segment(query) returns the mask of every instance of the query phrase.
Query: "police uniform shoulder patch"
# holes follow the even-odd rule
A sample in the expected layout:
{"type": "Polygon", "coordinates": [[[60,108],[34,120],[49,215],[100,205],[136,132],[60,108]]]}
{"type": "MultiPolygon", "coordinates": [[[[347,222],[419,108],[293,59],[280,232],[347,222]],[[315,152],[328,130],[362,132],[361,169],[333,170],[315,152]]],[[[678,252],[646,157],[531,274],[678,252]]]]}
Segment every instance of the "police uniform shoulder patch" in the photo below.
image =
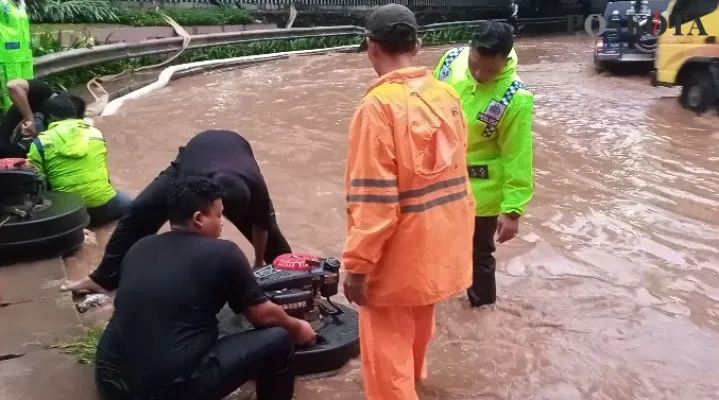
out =
{"type": "Polygon", "coordinates": [[[497,130],[499,122],[506,111],[514,96],[520,89],[524,89],[525,85],[520,81],[515,81],[510,84],[500,101],[492,100],[488,105],[485,110],[478,114],[477,119],[485,123],[486,125],[483,135],[485,137],[491,137],[497,130]]]}
{"type": "Polygon", "coordinates": [[[500,120],[506,110],[507,105],[501,103],[494,100],[492,100],[488,106],[485,114],[492,119],[498,121],[500,120]]]}
{"type": "Polygon", "coordinates": [[[440,81],[444,82],[448,79],[451,72],[451,65],[455,59],[459,56],[463,49],[464,48],[453,48],[448,52],[442,65],[440,69],[439,78],[440,81]]]}

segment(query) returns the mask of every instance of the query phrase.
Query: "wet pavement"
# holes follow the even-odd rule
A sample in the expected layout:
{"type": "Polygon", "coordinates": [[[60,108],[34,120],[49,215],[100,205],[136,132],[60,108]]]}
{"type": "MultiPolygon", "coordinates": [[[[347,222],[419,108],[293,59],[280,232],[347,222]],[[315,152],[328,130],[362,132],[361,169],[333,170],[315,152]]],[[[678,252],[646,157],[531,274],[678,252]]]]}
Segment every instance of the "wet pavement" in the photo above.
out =
{"type": "MultiPolygon", "coordinates": [[[[719,398],[719,117],[694,115],[678,107],[676,89],[652,88],[646,76],[597,75],[593,70],[591,37],[521,39],[517,46],[520,74],[536,96],[535,138],[536,196],[522,222],[520,237],[498,249],[499,302],[495,311],[471,311],[462,297],[453,299],[438,307],[438,331],[429,355],[430,374],[422,399],[544,399],[551,400],[598,399],[706,400],[719,398]]],[[[336,256],[341,253],[345,232],[345,211],[343,185],[347,127],[354,108],[375,77],[364,53],[295,58],[239,70],[180,80],[150,96],[130,102],[115,116],[95,119],[108,139],[113,183],[135,195],[174,158],[178,147],[199,131],[209,128],[234,129],[250,138],[272,193],[281,227],[296,250],[336,256]]],[[[299,383],[297,399],[362,399],[361,375],[356,360],[335,377],[299,383]]],[[[76,279],[90,271],[102,255],[100,245],[89,245],[70,262],[69,274],[76,279]]],[[[417,62],[433,67],[446,47],[425,49],[417,62]]],[[[224,237],[236,239],[245,250],[251,246],[228,223],[224,237]]],[[[97,242],[105,243],[108,232],[100,231],[97,242]]]]}
{"type": "Polygon", "coordinates": [[[91,385],[93,381],[93,370],[79,364],[70,356],[62,354],[57,349],[48,349],[48,345],[82,334],[83,327],[78,317],[70,296],[58,290],[65,278],[65,266],[60,258],[0,267],[0,283],[4,283],[2,304],[0,304],[0,400],[37,400],[42,399],[65,400],[93,400],[97,398],[96,392],[91,385]]]}

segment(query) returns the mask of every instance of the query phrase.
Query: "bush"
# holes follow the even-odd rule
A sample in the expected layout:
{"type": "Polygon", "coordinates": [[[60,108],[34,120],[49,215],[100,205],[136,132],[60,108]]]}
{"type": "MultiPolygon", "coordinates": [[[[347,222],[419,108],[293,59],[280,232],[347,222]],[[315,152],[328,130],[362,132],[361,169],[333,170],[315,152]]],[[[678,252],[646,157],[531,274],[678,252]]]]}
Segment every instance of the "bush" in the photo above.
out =
{"type": "Polygon", "coordinates": [[[28,15],[33,23],[109,23],[118,21],[115,7],[108,0],[47,0],[37,1],[28,1],[28,15]]]}
{"type": "MultiPolygon", "coordinates": [[[[252,23],[254,20],[246,11],[235,8],[205,9],[198,8],[194,9],[164,10],[162,12],[183,26],[204,25],[239,25],[252,23]]],[[[135,26],[166,26],[167,24],[158,12],[152,11],[144,11],[136,9],[124,8],[117,11],[118,22],[121,24],[135,26]]]]}
{"type": "MultiPolygon", "coordinates": [[[[44,0],[29,3],[28,9],[31,20],[34,24],[53,23],[113,23],[134,26],[168,26],[165,21],[157,11],[130,7],[120,7],[106,0],[44,0]]],[[[161,11],[183,26],[202,25],[233,25],[248,24],[254,21],[248,12],[234,7],[214,8],[169,9],[161,11]]]]}

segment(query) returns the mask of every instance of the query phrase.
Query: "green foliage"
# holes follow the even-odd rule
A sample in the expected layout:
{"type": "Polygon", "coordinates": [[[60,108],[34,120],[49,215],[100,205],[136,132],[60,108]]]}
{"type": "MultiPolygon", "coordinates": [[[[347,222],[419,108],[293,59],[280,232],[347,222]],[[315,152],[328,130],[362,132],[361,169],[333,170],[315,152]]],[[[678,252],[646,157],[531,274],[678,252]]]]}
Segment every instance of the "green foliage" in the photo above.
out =
{"type": "MultiPolygon", "coordinates": [[[[64,23],[109,23],[133,26],[168,26],[158,11],[120,6],[109,0],[34,0],[28,4],[28,11],[33,24],[64,23]]],[[[195,8],[185,9],[167,9],[161,11],[183,26],[204,25],[228,25],[249,24],[254,20],[249,13],[234,7],[195,8]]]]}
{"type": "MultiPolygon", "coordinates": [[[[245,11],[235,8],[206,8],[185,9],[172,9],[162,10],[163,13],[171,18],[182,26],[205,25],[239,25],[252,23],[254,19],[245,11]]],[[[158,12],[152,11],[146,11],[130,8],[122,8],[116,10],[117,20],[120,24],[135,26],[167,26],[167,24],[158,12]]]]}
{"type": "Polygon", "coordinates": [[[99,327],[94,327],[92,328],[86,328],[83,334],[68,341],[64,342],[58,342],[50,346],[50,348],[58,350],[63,353],[71,355],[76,358],[79,363],[89,365],[93,365],[95,362],[95,356],[97,345],[102,335],[104,329],[99,327]]]}
{"type": "Polygon", "coordinates": [[[30,18],[33,23],[106,23],[119,21],[116,11],[116,8],[109,0],[35,0],[28,2],[28,13],[30,18]]]}
{"type": "MultiPolygon", "coordinates": [[[[33,56],[38,57],[59,51],[81,48],[87,47],[87,41],[77,37],[69,46],[63,47],[59,37],[59,33],[44,32],[33,35],[33,56]]],[[[84,35],[89,37],[89,34],[84,35]]]]}
{"type": "Polygon", "coordinates": [[[473,28],[454,28],[445,30],[429,32],[423,35],[422,41],[424,45],[433,45],[466,42],[470,40],[473,32],[473,28]]]}

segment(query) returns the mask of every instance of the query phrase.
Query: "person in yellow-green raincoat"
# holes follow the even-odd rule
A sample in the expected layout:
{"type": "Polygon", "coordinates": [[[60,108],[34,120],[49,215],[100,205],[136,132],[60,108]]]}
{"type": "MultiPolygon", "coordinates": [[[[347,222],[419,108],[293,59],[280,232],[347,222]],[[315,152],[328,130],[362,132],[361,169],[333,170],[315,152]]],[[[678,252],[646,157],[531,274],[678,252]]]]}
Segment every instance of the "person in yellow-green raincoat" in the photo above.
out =
{"type": "Polygon", "coordinates": [[[0,90],[2,90],[2,106],[3,112],[7,112],[12,103],[7,86],[8,82],[15,79],[23,79],[28,80],[34,78],[33,61],[29,18],[27,14],[25,2],[21,1],[17,4],[12,0],[0,0],[0,6],[2,13],[2,21],[0,21],[0,38],[2,42],[0,48],[0,65],[2,69],[0,76],[0,90]]]}
{"type": "Polygon", "coordinates": [[[45,179],[50,189],[58,192],[75,193],[83,197],[90,219],[90,226],[100,226],[118,219],[126,213],[133,200],[130,196],[116,190],[111,183],[107,160],[107,149],[103,135],[99,130],[80,118],[75,105],[69,94],[63,93],[48,99],[43,106],[46,120],[49,125],[47,130],[35,137],[29,148],[27,159],[45,179]]]}
{"type": "Polygon", "coordinates": [[[517,56],[513,48],[514,43],[512,27],[502,22],[485,21],[475,29],[470,46],[451,49],[444,54],[434,72],[434,77],[452,86],[460,96],[469,131],[467,160],[472,189],[476,205],[475,227],[473,241],[473,284],[467,291],[470,302],[475,307],[494,304],[496,300],[495,257],[495,232],[497,242],[503,243],[516,236],[520,219],[533,196],[533,150],[532,127],[534,96],[525,86],[516,73],[517,56]]]}

